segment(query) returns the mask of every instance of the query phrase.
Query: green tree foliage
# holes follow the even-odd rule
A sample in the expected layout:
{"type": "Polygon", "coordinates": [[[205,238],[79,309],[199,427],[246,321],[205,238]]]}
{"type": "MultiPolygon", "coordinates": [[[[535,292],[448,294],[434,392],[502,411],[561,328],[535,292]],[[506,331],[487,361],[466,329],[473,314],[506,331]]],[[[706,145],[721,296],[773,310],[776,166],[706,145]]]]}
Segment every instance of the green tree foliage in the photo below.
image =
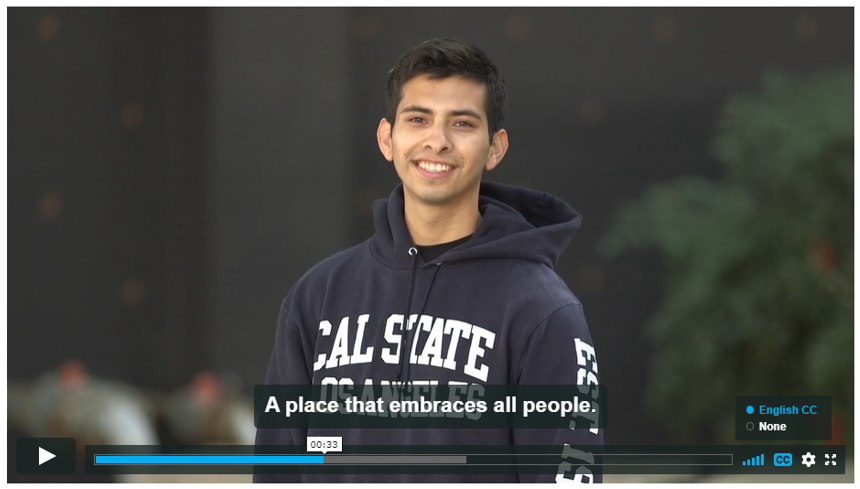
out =
{"type": "Polygon", "coordinates": [[[724,177],[719,181],[688,177],[648,189],[641,198],[624,206],[600,246],[607,257],[632,249],[658,249],[667,268],[667,285],[662,303],[647,327],[656,349],[649,379],[649,406],[681,442],[696,441],[696,428],[710,425],[721,443],[734,440],[734,396],[739,395],[833,395],[834,410],[841,413],[850,437],[853,432],[853,114],[853,71],[837,71],[797,79],[773,72],[766,76],[760,94],[732,97],[723,109],[713,150],[724,166],[724,177]]]}

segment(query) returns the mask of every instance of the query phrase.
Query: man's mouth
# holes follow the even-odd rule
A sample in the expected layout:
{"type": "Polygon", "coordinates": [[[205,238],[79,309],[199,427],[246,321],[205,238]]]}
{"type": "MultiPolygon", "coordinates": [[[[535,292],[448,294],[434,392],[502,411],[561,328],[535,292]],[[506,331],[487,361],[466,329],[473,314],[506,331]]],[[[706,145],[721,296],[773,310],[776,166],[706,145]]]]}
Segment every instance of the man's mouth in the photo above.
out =
{"type": "Polygon", "coordinates": [[[439,163],[428,162],[423,160],[418,160],[414,162],[418,167],[427,172],[432,173],[444,173],[452,170],[453,166],[445,164],[439,163]]]}

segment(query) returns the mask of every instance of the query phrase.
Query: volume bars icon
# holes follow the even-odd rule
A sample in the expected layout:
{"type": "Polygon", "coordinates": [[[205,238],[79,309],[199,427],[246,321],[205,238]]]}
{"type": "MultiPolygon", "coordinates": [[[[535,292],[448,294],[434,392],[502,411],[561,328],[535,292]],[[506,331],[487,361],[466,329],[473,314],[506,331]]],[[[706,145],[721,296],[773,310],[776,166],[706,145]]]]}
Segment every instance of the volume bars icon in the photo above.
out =
{"type": "Polygon", "coordinates": [[[764,460],[764,456],[762,453],[761,455],[754,457],[742,462],[743,467],[744,466],[761,466],[765,465],[764,460]]]}

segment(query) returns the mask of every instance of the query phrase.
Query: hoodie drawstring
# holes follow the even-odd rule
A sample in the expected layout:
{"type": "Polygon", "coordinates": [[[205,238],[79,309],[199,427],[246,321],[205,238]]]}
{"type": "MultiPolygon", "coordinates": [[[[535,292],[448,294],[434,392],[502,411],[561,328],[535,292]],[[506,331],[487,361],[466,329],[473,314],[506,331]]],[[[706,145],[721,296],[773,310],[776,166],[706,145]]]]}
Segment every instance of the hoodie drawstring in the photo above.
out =
{"type": "MultiPolygon", "coordinates": [[[[407,345],[411,345],[412,339],[416,333],[415,332],[419,326],[423,314],[436,274],[441,266],[441,263],[437,263],[432,274],[416,318],[416,322],[413,326],[413,329],[406,332],[409,336],[409,338],[406,342],[407,345]]],[[[404,377],[407,384],[409,380],[410,360],[409,355],[407,353],[405,365],[405,373],[404,377]]]]}
{"type": "Polygon", "coordinates": [[[413,331],[418,328],[433,284],[441,263],[436,263],[428,285],[416,317],[416,321],[411,330],[408,328],[411,312],[411,303],[415,280],[417,265],[418,250],[414,247],[410,247],[408,251],[412,258],[410,269],[409,286],[407,292],[404,318],[403,321],[403,334],[401,335],[400,346],[399,364],[396,377],[401,383],[401,392],[409,381],[410,357],[411,352],[406,352],[411,342],[414,335],[413,331]]]}
{"type": "Polygon", "coordinates": [[[398,380],[401,380],[401,373],[403,370],[404,362],[405,338],[408,332],[407,327],[409,319],[411,302],[417,262],[418,250],[414,246],[409,248],[408,253],[412,257],[411,261],[408,290],[407,288],[406,302],[404,308],[403,331],[400,342],[400,350],[398,371],[396,376],[398,380]]]}

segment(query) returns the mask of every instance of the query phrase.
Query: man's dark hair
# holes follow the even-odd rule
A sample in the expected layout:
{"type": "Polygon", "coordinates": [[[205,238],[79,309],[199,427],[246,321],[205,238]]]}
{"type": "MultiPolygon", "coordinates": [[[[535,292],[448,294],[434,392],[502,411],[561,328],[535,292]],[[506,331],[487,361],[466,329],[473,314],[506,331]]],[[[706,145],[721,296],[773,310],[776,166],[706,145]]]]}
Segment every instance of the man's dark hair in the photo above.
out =
{"type": "Polygon", "coordinates": [[[499,75],[496,67],[481,49],[469,43],[454,39],[430,39],[411,49],[403,55],[389,73],[386,100],[386,118],[393,128],[398,104],[402,98],[402,87],[413,77],[426,74],[432,79],[441,79],[453,76],[459,76],[483,84],[486,89],[485,111],[487,112],[490,138],[503,127],[507,106],[505,83],[499,75]]]}

